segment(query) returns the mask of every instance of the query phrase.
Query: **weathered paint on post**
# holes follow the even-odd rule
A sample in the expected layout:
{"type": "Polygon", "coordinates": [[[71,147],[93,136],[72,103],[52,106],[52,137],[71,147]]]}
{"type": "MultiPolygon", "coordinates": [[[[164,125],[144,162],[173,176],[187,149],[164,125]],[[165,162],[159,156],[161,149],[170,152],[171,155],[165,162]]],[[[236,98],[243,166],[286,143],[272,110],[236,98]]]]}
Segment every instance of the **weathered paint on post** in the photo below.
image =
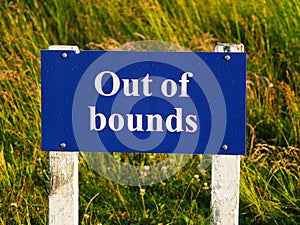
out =
{"type": "MultiPolygon", "coordinates": [[[[49,225],[79,225],[79,218],[78,203],[79,199],[78,176],[78,152],[62,152],[50,151],[49,154],[50,185],[49,206],[49,225]]],[[[76,53],[80,52],[77,46],[50,46],[48,50],[74,50],[76,53]]],[[[60,143],[62,149],[65,143],[60,143]]]]}
{"type": "Polygon", "coordinates": [[[78,164],[78,153],[70,152],[57,152],[51,151],[49,152],[50,170],[50,184],[49,207],[49,225],[58,225],[56,224],[65,225],[78,225],[78,164]]]}
{"type": "MultiPolygon", "coordinates": [[[[211,183],[212,192],[211,202],[212,208],[212,225],[238,225],[239,221],[239,193],[240,171],[240,155],[212,155],[212,185],[211,183]]],[[[244,44],[220,44],[215,47],[215,52],[244,52],[244,44]]],[[[225,60],[230,60],[230,58],[228,59],[225,60]]]]}
{"type": "Polygon", "coordinates": [[[239,192],[240,170],[240,156],[230,155],[214,155],[212,158],[212,194],[211,198],[212,206],[212,225],[226,225],[228,224],[233,225],[238,225],[239,217],[239,192]]]}

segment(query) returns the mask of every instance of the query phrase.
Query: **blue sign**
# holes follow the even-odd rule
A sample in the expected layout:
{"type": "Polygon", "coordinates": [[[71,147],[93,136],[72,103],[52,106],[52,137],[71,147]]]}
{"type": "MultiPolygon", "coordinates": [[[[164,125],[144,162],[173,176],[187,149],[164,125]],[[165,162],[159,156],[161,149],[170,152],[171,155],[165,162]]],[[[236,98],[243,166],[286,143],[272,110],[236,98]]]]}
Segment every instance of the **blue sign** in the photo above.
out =
{"type": "Polygon", "coordinates": [[[245,154],[246,106],[246,53],[162,52],[99,51],[81,51],[41,50],[42,97],[42,149],[48,151],[54,150],[96,152],[128,152],[198,154],[245,154]]]}

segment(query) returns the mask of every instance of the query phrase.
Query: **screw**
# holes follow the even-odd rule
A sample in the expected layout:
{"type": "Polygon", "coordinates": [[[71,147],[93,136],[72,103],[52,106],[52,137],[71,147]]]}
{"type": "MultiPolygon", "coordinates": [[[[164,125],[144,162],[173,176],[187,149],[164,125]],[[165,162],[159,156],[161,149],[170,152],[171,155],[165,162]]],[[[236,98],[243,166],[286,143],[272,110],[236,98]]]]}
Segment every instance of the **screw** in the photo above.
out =
{"type": "Polygon", "coordinates": [[[228,61],[229,59],[230,61],[230,56],[228,55],[226,55],[225,54],[224,59],[228,61]]]}
{"type": "Polygon", "coordinates": [[[67,53],[62,53],[61,56],[63,58],[67,58],[68,54],[67,56],[67,53]]]}
{"type": "Polygon", "coordinates": [[[228,150],[228,146],[226,145],[222,145],[222,149],[224,150],[228,150]]]}
{"type": "Polygon", "coordinates": [[[62,148],[66,148],[66,143],[60,143],[59,147],[60,146],[62,148]]]}

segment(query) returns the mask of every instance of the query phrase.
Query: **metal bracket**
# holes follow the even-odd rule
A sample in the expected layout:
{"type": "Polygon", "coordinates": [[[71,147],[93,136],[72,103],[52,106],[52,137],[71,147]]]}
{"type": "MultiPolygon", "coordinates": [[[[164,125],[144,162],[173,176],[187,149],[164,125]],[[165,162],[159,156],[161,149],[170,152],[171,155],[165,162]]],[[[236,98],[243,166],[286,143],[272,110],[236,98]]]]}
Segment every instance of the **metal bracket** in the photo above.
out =
{"type": "Polygon", "coordinates": [[[75,51],[76,54],[79,54],[80,52],[79,48],[78,46],[68,45],[51,45],[50,47],[49,45],[49,50],[66,50],[71,51],[69,50],[73,51],[71,50],[75,51]]]}
{"type": "Polygon", "coordinates": [[[223,43],[219,43],[219,44],[215,46],[215,52],[224,52],[222,53],[227,52],[244,52],[244,45],[242,44],[235,44],[223,43]]]}

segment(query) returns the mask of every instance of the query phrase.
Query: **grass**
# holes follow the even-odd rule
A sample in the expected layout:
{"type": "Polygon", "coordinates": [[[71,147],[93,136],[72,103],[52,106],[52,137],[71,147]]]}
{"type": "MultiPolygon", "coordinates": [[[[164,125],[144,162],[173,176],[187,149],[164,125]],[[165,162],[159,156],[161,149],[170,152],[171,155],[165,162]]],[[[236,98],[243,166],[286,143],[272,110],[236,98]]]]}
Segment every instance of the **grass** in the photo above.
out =
{"type": "MultiPolygon", "coordinates": [[[[248,54],[247,77],[247,156],[241,160],[240,224],[297,224],[300,219],[300,180],[299,154],[300,138],[300,72],[300,25],[300,3],[295,0],[282,0],[246,1],[226,0],[160,1],[156,0],[144,1],[73,0],[61,1],[13,0],[15,1],[2,0],[0,4],[0,156],[0,224],[48,224],[48,154],[40,150],[41,133],[40,112],[40,49],[47,49],[50,44],[76,44],[82,49],[112,49],[128,42],[144,40],[158,40],[174,42],[196,51],[212,51],[216,42],[244,43],[248,54]]],[[[199,171],[196,166],[201,160],[201,156],[193,156],[188,165],[174,176],[158,184],[142,187],[122,186],[97,175],[81,157],[80,162],[80,224],[210,224],[210,171],[199,171]]],[[[134,163],[143,163],[143,158],[134,163]]]]}

